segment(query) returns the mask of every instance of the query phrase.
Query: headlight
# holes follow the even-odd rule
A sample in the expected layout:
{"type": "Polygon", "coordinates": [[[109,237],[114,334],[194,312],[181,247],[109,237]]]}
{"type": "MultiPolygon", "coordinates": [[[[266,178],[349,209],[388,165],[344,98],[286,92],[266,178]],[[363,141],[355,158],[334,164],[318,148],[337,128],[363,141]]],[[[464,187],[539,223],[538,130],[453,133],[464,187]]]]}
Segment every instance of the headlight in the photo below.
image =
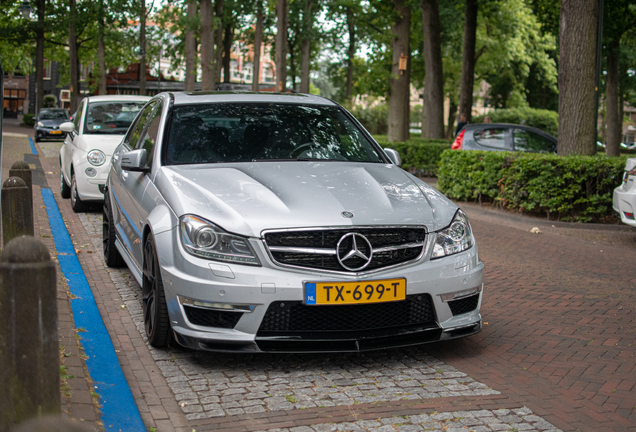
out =
{"type": "Polygon", "coordinates": [[[102,151],[98,150],[92,150],[88,152],[87,157],[89,163],[95,166],[98,166],[103,165],[106,160],[106,156],[105,155],[102,151]]]}
{"type": "Polygon", "coordinates": [[[37,127],[44,127],[43,123],[42,122],[38,122],[37,125],[37,127]]]}
{"type": "Polygon", "coordinates": [[[215,225],[201,218],[191,215],[185,215],[180,218],[180,230],[182,243],[187,252],[191,254],[202,258],[219,261],[242,264],[255,265],[261,265],[249,243],[247,238],[227,233],[215,225]]]}
{"type": "Polygon", "coordinates": [[[454,254],[459,253],[472,247],[474,243],[471,227],[466,215],[462,210],[458,210],[449,227],[443,230],[438,232],[431,259],[435,259],[454,254]]]}

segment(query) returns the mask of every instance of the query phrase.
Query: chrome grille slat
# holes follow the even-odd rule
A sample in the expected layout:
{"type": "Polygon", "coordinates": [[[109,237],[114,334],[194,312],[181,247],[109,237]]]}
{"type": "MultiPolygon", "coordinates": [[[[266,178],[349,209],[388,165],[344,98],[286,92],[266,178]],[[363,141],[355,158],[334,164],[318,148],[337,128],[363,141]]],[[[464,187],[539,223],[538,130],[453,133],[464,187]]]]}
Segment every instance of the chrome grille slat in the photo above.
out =
{"type": "Polygon", "coordinates": [[[423,227],[382,227],[350,227],[324,228],[313,228],[293,230],[267,231],[263,233],[264,243],[273,261],[278,265],[332,272],[363,273],[412,262],[420,258],[424,251],[427,230],[423,227]],[[338,243],[346,234],[356,233],[366,237],[373,249],[373,256],[369,264],[361,271],[351,271],[342,266],[338,257],[338,243]]]}

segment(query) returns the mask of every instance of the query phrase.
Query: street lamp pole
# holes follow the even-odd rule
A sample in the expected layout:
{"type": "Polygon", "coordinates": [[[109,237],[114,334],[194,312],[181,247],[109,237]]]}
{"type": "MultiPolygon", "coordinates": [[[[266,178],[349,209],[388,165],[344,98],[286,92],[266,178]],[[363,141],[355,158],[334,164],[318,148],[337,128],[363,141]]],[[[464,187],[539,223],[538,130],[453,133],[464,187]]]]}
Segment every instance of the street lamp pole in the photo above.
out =
{"type": "MultiPolygon", "coordinates": [[[[4,110],[4,72],[1,59],[0,57],[0,181],[1,183],[2,173],[3,140],[2,135],[3,128],[4,110]]],[[[19,8],[18,8],[22,15],[25,20],[29,19],[31,9],[30,5],[28,1],[23,1],[19,8]]],[[[1,199],[0,201],[0,215],[1,213],[1,199]]],[[[0,219],[0,227],[1,225],[1,217],[0,219]]],[[[0,189],[0,195],[1,193],[1,187],[0,189]]]]}

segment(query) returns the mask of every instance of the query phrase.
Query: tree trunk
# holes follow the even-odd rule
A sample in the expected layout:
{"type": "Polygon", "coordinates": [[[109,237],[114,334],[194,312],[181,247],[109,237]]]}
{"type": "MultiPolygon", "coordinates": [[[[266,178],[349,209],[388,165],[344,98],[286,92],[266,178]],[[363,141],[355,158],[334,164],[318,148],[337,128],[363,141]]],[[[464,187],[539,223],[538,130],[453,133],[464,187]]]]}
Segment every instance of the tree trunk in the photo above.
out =
{"type": "Polygon", "coordinates": [[[215,82],[221,82],[221,70],[223,51],[222,47],[223,41],[223,17],[224,13],[223,9],[224,5],[224,0],[215,0],[215,17],[218,24],[215,28],[214,33],[214,39],[215,51],[214,72],[215,82]]]}
{"type": "Polygon", "coordinates": [[[409,98],[410,73],[407,60],[407,69],[400,71],[399,66],[401,56],[410,57],[410,51],[409,44],[411,11],[405,0],[395,0],[394,7],[398,17],[392,28],[393,41],[392,46],[392,74],[390,81],[388,139],[391,142],[396,141],[401,142],[408,139],[409,112],[408,108],[409,98]]]}
{"type": "Polygon", "coordinates": [[[438,0],[421,0],[421,5],[423,20],[424,52],[425,66],[425,75],[422,128],[422,136],[426,138],[436,139],[440,139],[444,138],[444,98],[440,27],[438,0]]]}
{"type": "Polygon", "coordinates": [[[230,70],[231,60],[231,47],[233,40],[233,29],[231,23],[227,23],[225,27],[223,45],[224,43],[223,58],[224,83],[231,83],[231,74],[230,70]]]}
{"type": "Polygon", "coordinates": [[[188,27],[185,33],[185,62],[186,66],[184,87],[185,91],[195,91],[196,73],[197,73],[196,66],[197,51],[196,47],[195,32],[191,26],[196,16],[197,10],[197,5],[191,1],[187,5],[187,9],[188,27]]]}
{"type": "Polygon", "coordinates": [[[297,75],[296,71],[295,42],[295,38],[293,38],[288,40],[289,62],[289,69],[291,84],[292,89],[296,90],[296,79],[297,75]]]}
{"type": "Polygon", "coordinates": [[[202,69],[201,83],[202,91],[211,91],[215,90],[215,82],[213,61],[214,57],[213,34],[213,23],[212,5],[211,0],[201,0],[200,4],[201,26],[201,71],[202,69]]]}
{"type": "Polygon", "coordinates": [[[99,10],[98,33],[98,57],[99,77],[99,91],[98,89],[100,95],[107,95],[107,86],[105,60],[104,32],[104,0],[100,0],[99,10]]]}
{"type": "Polygon", "coordinates": [[[37,0],[37,4],[38,24],[36,30],[36,100],[35,111],[36,115],[43,106],[44,89],[43,88],[44,66],[44,31],[45,9],[45,0],[37,0]]]}
{"type": "Polygon", "coordinates": [[[259,91],[260,72],[260,55],[262,42],[263,24],[263,10],[262,1],[258,0],[257,7],[257,20],[256,24],[255,33],[253,65],[252,91],[257,92],[259,91]]]}
{"type": "Polygon", "coordinates": [[[594,0],[561,0],[560,30],[560,56],[558,77],[559,95],[559,128],[558,155],[568,155],[572,154],[591,155],[595,154],[595,130],[594,123],[598,120],[594,111],[595,101],[595,84],[598,2],[594,0]]]}
{"type": "Polygon", "coordinates": [[[76,11],[76,4],[75,0],[70,0],[69,43],[69,60],[70,82],[70,112],[76,112],[78,104],[79,84],[78,64],[77,41],[75,29],[76,11]]]}
{"type": "Polygon", "coordinates": [[[353,102],[351,101],[353,94],[353,80],[354,64],[353,62],[356,50],[356,36],[355,29],[356,31],[354,20],[353,11],[351,7],[346,7],[346,20],[349,37],[349,44],[347,52],[347,74],[345,92],[345,99],[349,108],[353,102]]]}
{"type": "Polygon", "coordinates": [[[287,34],[287,0],[277,0],[276,6],[277,20],[277,31],[275,43],[275,47],[276,51],[275,55],[276,71],[276,90],[280,92],[284,91],[286,87],[286,78],[287,34]]]}
{"type": "Polygon", "coordinates": [[[612,46],[608,47],[609,51],[607,59],[606,96],[607,127],[606,134],[606,154],[609,156],[620,156],[620,146],[622,135],[622,116],[620,116],[619,101],[619,52],[620,46],[617,40],[612,46]]]}
{"type": "Polygon", "coordinates": [[[139,87],[140,85],[139,94],[142,95],[146,95],[146,55],[147,57],[146,48],[146,11],[145,0],[141,0],[140,17],[140,48],[142,55],[140,56],[139,73],[139,87]]]}
{"type": "Polygon", "coordinates": [[[309,0],[307,3],[304,18],[304,24],[303,37],[301,45],[301,74],[300,93],[309,93],[310,73],[310,55],[311,41],[313,22],[313,13],[312,9],[313,5],[313,0],[309,0]]]}
{"type": "Polygon", "coordinates": [[[450,100],[449,108],[448,123],[445,135],[447,139],[453,138],[454,134],[455,125],[454,125],[458,107],[451,97],[450,100]]]}
{"type": "Polygon", "coordinates": [[[464,39],[463,52],[462,79],[461,84],[459,109],[460,113],[465,113],[468,124],[472,119],[473,92],[474,82],[474,72],[476,60],[475,57],[476,35],[478,6],[478,0],[466,0],[465,11],[464,39]]]}

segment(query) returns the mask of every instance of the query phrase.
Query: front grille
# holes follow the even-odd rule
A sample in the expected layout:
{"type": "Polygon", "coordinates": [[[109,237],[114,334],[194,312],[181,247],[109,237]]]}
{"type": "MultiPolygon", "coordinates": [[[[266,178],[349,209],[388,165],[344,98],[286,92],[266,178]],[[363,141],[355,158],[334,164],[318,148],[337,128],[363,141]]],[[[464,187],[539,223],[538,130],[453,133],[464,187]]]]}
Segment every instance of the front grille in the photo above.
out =
{"type": "Polygon", "coordinates": [[[461,299],[450,301],[448,303],[450,308],[453,315],[454,316],[473,311],[477,308],[479,299],[479,293],[461,299]]]}
{"type": "MultiPolygon", "coordinates": [[[[425,228],[353,228],[349,227],[340,229],[272,232],[265,233],[264,239],[274,261],[280,264],[316,269],[335,271],[355,271],[366,263],[363,258],[350,258],[346,264],[349,269],[342,266],[338,260],[337,253],[338,244],[345,234],[354,233],[362,235],[368,240],[373,249],[373,256],[371,262],[361,270],[366,271],[378,269],[415,260],[422,254],[426,235],[425,228]]],[[[340,245],[340,255],[344,256],[351,248],[351,238],[343,240],[340,245]]],[[[364,251],[368,256],[368,251],[364,251]]]]}
{"type": "Polygon", "coordinates": [[[240,312],[234,312],[220,311],[198,308],[184,305],[184,309],[189,322],[195,325],[230,329],[234,328],[243,314],[240,312]]]}
{"type": "Polygon", "coordinates": [[[314,339],[323,338],[329,333],[328,338],[347,338],[352,336],[359,336],[365,332],[376,332],[380,330],[403,330],[416,327],[422,328],[435,327],[436,322],[434,309],[430,295],[425,294],[407,296],[406,300],[402,301],[370,304],[350,305],[308,306],[298,302],[284,302],[278,301],[271,303],[259,328],[258,336],[300,336],[304,338],[314,339]]]}

